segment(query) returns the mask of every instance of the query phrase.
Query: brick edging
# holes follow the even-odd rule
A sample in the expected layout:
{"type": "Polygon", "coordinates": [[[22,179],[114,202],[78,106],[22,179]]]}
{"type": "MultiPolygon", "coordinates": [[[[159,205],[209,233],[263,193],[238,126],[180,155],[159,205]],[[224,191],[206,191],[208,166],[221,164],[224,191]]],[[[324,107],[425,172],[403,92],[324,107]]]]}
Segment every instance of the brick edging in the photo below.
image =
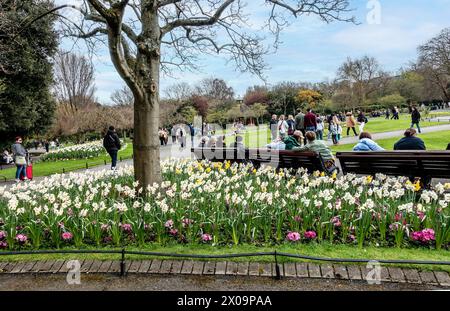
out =
{"type": "MultiPolygon", "coordinates": [[[[214,275],[276,277],[275,263],[239,262],[212,261],[176,260],[164,260],[154,259],[152,260],[134,260],[126,261],[125,271],[129,274],[172,274],[195,275],[214,275]]],[[[296,262],[298,263],[289,263],[279,264],[281,276],[291,278],[314,278],[363,281],[368,272],[365,266],[356,265],[322,264],[296,262]]],[[[450,287],[450,274],[443,271],[425,271],[395,267],[385,267],[381,266],[381,282],[388,282],[433,285],[450,287]]],[[[38,261],[0,262],[0,274],[9,274],[46,273],[50,274],[65,273],[69,271],[68,260],[44,260],[38,261]]],[[[81,272],[86,274],[95,273],[120,273],[120,261],[80,260],[81,272]]]]}

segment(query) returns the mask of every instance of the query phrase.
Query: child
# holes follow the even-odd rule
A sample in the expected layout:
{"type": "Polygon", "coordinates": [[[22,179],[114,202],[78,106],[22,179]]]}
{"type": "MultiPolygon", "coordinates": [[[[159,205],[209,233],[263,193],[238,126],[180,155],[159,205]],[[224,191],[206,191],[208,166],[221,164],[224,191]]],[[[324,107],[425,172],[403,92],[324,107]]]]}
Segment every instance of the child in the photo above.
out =
{"type": "Polygon", "coordinates": [[[333,120],[330,122],[330,126],[329,129],[333,143],[333,144],[337,145],[338,143],[338,128],[335,122],[333,120]]]}
{"type": "Polygon", "coordinates": [[[340,141],[341,140],[341,136],[342,132],[343,131],[341,126],[339,125],[341,124],[337,124],[337,141],[340,141]]]}
{"type": "Polygon", "coordinates": [[[323,134],[324,126],[323,122],[321,118],[317,118],[317,124],[316,131],[317,139],[319,140],[323,140],[323,134]]]}

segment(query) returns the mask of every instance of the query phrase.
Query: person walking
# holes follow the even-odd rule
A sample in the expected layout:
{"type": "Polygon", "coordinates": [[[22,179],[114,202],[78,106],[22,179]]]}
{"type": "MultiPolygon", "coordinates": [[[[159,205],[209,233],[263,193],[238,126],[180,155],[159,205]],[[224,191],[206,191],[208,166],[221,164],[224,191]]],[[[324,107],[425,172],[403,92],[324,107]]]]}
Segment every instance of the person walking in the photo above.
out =
{"type": "Polygon", "coordinates": [[[357,122],[359,125],[359,131],[360,133],[364,132],[364,129],[365,125],[368,121],[368,120],[362,111],[358,111],[357,122]]]}
{"type": "Polygon", "coordinates": [[[412,110],[411,114],[411,118],[412,122],[410,127],[413,128],[414,128],[414,125],[416,125],[418,129],[419,133],[421,133],[421,130],[419,124],[421,117],[421,115],[417,108],[418,107],[413,107],[412,110]]]}
{"type": "Polygon", "coordinates": [[[285,116],[283,115],[281,115],[279,119],[278,124],[277,123],[280,139],[281,137],[282,141],[287,134],[288,130],[288,124],[285,120],[285,116]]]}
{"type": "Polygon", "coordinates": [[[171,129],[172,144],[175,144],[176,142],[177,136],[176,138],[177,134],[177,129],[174,125],[171,129]]]}
{"type": "Polygon", "coordinates": [[[288,120],[286,121],[288,125],[288,134],[289,136],[293,135],[293,134],[295,130],[295,121],[293,115],[289,115],[288,118],[288,120]]]}
{"type": "Polygon", "coordinates": [[[311,108],[308,108],[307,111],[306,115],[304,117],[304,123],[305,131],[309,131],[316,132],[317,124],[317,118],[315,114],[313,113],[311,108]]]}
{"type": "Polygon", "coordinates": [[[301,131],[304,136],[305,133],[304,121],[305,113],[304,115],[301,109],[298,109],[298,113],[295,117],[296,129],[297,130],[301,131]]]}
{"type": "Polygon", "coordinates": [[[269,127],[271,132],[271,140],[274,141],[277,139],[278,126],[277,115],[273,113],[272,118],[269,123],[269,127]]]}
{"type": "Polygon", "coordinates": [[[324,123],[322,119],[323,118],[318,117],[317,120],[316,135],[318,140],[323,140],[324,123]]]}
{"type": "Polygon", "coordinates": [[[18,136],[17,138],[16,136],[15,142],[12,146],[11,150],[13,154],[14,161],[16,165],[16,170],[15,181],[20,183],[20,179],[22,176],[23,180],[27,180],[26,171],[27,163],[26,158],[27,152],[22,143],[23,142],[22,137],[18,136]]]}
{"type": "Polygon", "coordinates": [[[111,158],[111,168],[112,170],[116,170],[117,160],[118,151],[119,151],[121,147],[121,143],[119,138],[115,130],[114,126],[110,126],[103,140],[103,145],[106,150],[107,151],[111,158]]]}
{"type": "Polygon", "coordinates": [[[347,136],[349,136],[350,130],[351,128],[356,137],[357,135],[357,133],[355,127],[357,122],[356,121],[351,111],[346,114],[346,120],[347,132],[347,136]]]}
{"type": "Polygon", "coordinates": [[[336,145],[338,144],[338,126],[333,119],[330,120],[329,129],[329,134],[331,137],[333,144],[336,145]]]}

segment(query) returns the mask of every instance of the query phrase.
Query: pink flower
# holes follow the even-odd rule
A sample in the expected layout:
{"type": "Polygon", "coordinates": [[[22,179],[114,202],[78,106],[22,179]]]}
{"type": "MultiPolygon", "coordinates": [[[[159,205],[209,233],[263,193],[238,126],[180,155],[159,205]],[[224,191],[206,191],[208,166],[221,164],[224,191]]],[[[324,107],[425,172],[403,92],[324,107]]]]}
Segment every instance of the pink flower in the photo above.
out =
{"type": "Polygon", "coordinates": [[[64,241],[68,241],[72,239],[73,237],[72,233],[68,232],[63,232],[61,236],[64,241]]]}
{"type": "Polygon", "coordinates": [[[350,234],[348,237],[349,240],[353,242],[354,240],[355,242],[356,238],[354,235],[350,234]]]}
{"type": "Polygon", "coordinates": [[[336,216],[331,219],[331,223],[336,227],[340,227],[341,226],[341,222],[339,216],[336,216]]]}
{"type": "Polygon", "coordinates": [[[294,221],[299,222],[299,223],[303,221],[303,220],[300,216],[296,215],[298,216],[294,216],[294,221]]]}
{"type": "Polygon", "coordinates": [[[16,235],[16,239],[19,243],[23,244],[27,242],[26,241],[28,240],[28,237],[25,235],[23,234],[18,234],[16,235]]]}
{"type": "Polygon", "coordinates": [[[419,211],[417,211],[417,215],[421,222],[422,221],[423,221],[425,217],[425,214],[423,212],[419,211]]]}
{"type": "Polygon", "coordinates": [[[287,236],[286,237],[287,240],[295,242],[296,241],[300,240],[300,234],[297,232],[288,232],[287,236]]]}
{"type": "Polygon", "coordinates": [[[59,222],[58,225],[58,227],[64,229],[65,227],[64,226],[64,222],[59,222]]]}
{"type": "Polygon", "coordinates": [[[129,233],[130,232],[132,232],[132,228],[131,224],[122,224],[122,230],[129,233]]]}
{"type": "Polygon", "coordinates": [[[178,234],[178,230],[176,229],[170,229],[169,232],[169,234],[174,236],[178,234]]]}
{"type": "Polygon", "coordinates": [[[424,243],[427,243],[435,240],[435,233],[433,229],[423,229],[425,230],[413,232],[410,237],[411,237],[412,240],[417,241],[424,243]]]}
{"type": "Polygon", "coordinates": [[[4,231],[0,231],[0,241],[6,238],[7,237],[7,233],[4,231]]]}
{"type": "Polygon", "coordinates": [[[167,228],[172,228],[174,224],[174,223],[172,219],[170,219],[166,221],[164,226],[167,228]]]}
{"type": "Polygon", "coordinates": [[[308,239],[312,239],[316,238],[317,235],[316,232],[312,231],[306,231],[304,235],[304,237],[308,239]]]}
{"type": "Polygon", "coordinates": [[[183,227],[187,227],[192,224],[193,224],[194,221],[190,219],[186,218],[183,218],[182,221],[182,225],[183,227]]]}
{"type": "Polygon", "coordinates": [[[202,234],[201,237],[202,241],[205,242],[210,241],[212,240],[212,236],[209,234],[202,234]]]}
{"type": "Polygon", "coordinates": [[[8,243],[5,241],[0,241],[0,249],[6,249],[8,247],[8,243]]]}
{"type": "Polygon", "coordinates": [[[335,207],[337,210],[341,209],[342,205],[342,203],[340,199],[337,199],[335,203],[335,207]]]}

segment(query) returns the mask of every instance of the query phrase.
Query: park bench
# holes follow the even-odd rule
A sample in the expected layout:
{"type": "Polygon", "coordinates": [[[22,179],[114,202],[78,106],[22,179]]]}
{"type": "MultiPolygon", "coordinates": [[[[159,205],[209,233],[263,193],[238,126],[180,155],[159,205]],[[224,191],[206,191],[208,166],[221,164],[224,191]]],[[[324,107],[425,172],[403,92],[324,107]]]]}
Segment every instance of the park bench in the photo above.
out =
{"type": "Polygon", "coordinates": [[[225,148],[192,148],[191,151],[198,160],[208,160],[214,162],[222,162],[227,160],[233,163],[252,163],[255,168],[259,168],[263,164],[267,164],[272,165],[278,169],[295,169],[304,168],[311,173],[318,170],[325,172],[322,159],[319,154],[312,152],[302,152],[268,149],[247,149],[225,148]]]}
{"type": "Polygon", "coordinates": [[[339,160],[343,174],[350,173],[369,175],[374,175],[377,173],[394,176],[407,176],[412,181],[416,178],[420,178],[424,187],[429,187],[432,178],[441,178],[445,179],[450,178],[450,151],[382,151],[380,152],[339,152],[335,155],[339,160]]]}

